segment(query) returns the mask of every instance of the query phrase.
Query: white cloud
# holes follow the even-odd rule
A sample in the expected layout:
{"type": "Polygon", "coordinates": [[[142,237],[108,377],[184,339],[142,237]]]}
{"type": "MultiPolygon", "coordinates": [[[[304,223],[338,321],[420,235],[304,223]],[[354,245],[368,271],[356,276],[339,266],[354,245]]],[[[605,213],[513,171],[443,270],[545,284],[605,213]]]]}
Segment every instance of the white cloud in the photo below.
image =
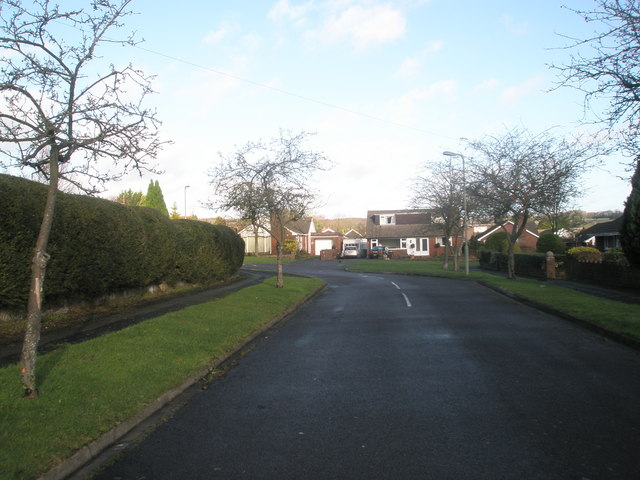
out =
{"type": "Polygon", "coordinates": [[[406,20],[403,13],[389,4],[381,3],[370,5],[353,4],[349,5],[341,2],[343,8],[331,13],[320,28],[311,34],[313,38],[330,44],[346,41],[353,43],[356,49],[360,50],[394,41],[404,36],[406,29],[406,20]]]}
{"type": "Polygon", "coordinates": [[[540,93],[540,85],[542,82],[542,76],[537,75],[518,85],[511,86],[504,90],[500,96],[500,102],[503,104],[512,104],[524,97],[532,93],[540,93]]]}
{"type": "Polygon", "coordinates": [[[409,91],[400,97],[393,100],[389,105],[389,109],[392,113],[393,120],[405,124],[412,124],[415,116],[423,107],[424,102],[434,100],[439,100],[443,99],[450,100],[454,99],[458,89],[458,83],[454,80],[443,80],[429,85],[423,88],[416,88],[409,91]]]}
{"type": "Polygon", "coordinates": [[[476,93],[484,91],[491,90],[499,86],[500,82],[497,78],[493,77],[485,80],[473,88],[473,92],[476,93]]]}
{"type": "Polygon", "coordinates": [[[291,5],[288,0],[279,0],[269,12],[267,17],[271,20],[277,23],[286,21],[295,23],[300,25],[305,22],[305,17],[313,5],[311,1],[300,5],[291,5]]]}
{"type": "Polygon", "coordinates": [[[443,42],[439,40],[431,42],[422,50],[415,55],[407,58],[403,61],[400,67],[395,74],[397,77],[406,78],[414,77],[418,74],[428,58],[431,54],[439,52],[442,48],[443,42]]]}
{"type": "Polygon", "coordinates": [[[224,23],[216,30],[208,32],[203,39],[203,42],[208,45],[216,45],[220,43],[223,39],[233,32],[238,30],[238,26],[228,23],[224,23]]]}

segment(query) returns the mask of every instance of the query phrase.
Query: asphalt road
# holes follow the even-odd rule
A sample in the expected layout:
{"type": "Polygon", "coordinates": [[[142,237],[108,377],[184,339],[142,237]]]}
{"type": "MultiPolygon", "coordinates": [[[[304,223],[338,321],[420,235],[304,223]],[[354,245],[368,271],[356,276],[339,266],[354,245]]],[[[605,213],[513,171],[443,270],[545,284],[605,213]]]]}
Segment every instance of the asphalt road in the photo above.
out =
{"type": "Polygon", "coordinates": [[[640,354],[552,316],[535,311],[472,282],[410,276],[346,273],[337,261],[294,263],[288,270],[307,271],[328,281],[330,289],[283,324],[256,341],[253,350],[222,378],[196,394],[166,422],[94,478],[101,479],[579,479],[640,479],[640,354]]]}

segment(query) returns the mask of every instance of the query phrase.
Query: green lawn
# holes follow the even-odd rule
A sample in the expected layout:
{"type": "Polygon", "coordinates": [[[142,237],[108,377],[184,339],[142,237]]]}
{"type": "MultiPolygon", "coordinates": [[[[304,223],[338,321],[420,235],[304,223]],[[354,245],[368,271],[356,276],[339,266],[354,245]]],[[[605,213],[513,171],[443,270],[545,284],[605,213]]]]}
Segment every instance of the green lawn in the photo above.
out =
{"type": "Polygon", "coordinates": [[[126,419],[130,418],[165,392],[180,385],[183,381],[212,363],[213,359],[234,350],[251,334],[325,284],[314,278],[289,277],[284,289],[276,289],[273,278],[220,299],[174,312],[80,344],[63,346],[54,352],[41,356],[38,361],[39,398],[34,400],[22,399],[17,364],[0,370],[0,479],[32,479],[126,419]]]}
{"type": "MultiPolygon", "coordinates": [[[[542,304],[547,305],[559,311],[593,324],[614,332],[623,334],[640,341],[640,304],[627,304],[602,298],[579,292],[569,288],[560,287],[544,281],[520,278],[515,280],[509,280],[503,277],[479,271],[471,271],[468,277],[461,271],[452,271],[452,263],[449,271],[442,270],[442,263],[437,261],[385,260],[353,260],[344,262],[351,271],[389,273],[398,273],[441,276],[464,279],[481,280],[492,285],[542,304]]],[[[471,266],[477,266],[477,262],[473,262],[471,266]]]]}

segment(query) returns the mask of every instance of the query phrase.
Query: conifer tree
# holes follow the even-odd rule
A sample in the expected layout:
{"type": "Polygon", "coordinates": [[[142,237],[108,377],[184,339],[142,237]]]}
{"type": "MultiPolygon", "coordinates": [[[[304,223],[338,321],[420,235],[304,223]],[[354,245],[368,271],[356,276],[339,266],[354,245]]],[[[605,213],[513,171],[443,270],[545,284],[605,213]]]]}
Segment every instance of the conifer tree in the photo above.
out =
{"type": "Polygon", "coordinates": [[[163,194],[158,181],[151,180],[145,198],[143,205],[149,207],[154,208],[160,211],[165,215],[169,216],[169,214],[164,198],[163,194]]]}
{"type": "Polygon", "coordinates": [[[173,204],[169,215],[171,219],[179,219],[181,216],[178,210],[178,207],[176,202],[173,203],[173,204]]]}
{"type": "Polygon", "coordinates": [[[636,169],[631,181],[632,185],[632,190],[625,203],[625,207],[623,215],[623,222],[621,230],[621,242],[624,253],[629,262],[636,267],[640,267],[640,162],[636,162],[636,169]]]}

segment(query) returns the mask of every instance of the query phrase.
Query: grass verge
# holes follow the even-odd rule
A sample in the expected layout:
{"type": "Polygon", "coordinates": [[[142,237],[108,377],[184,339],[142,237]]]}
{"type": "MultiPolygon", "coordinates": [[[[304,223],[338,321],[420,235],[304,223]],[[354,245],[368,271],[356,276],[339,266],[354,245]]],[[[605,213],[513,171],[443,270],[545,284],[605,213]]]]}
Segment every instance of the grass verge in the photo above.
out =
{"type": "MultiPolygon", "coordinates": [[[[623,335],[640,342],[640,305],[623,303],[598,297],[541,281],[530,279],[509,280],[499,276],[478,271],[471,271],[469,277],[462,271],[442,270],[442,262],[428,261],[406,261],[400,260],[388,261],[354,260],[345,262],[351,271],[389,273],[397,273],[429,275],[479,280],[538,303],[551,307],[555,310],[615,333],[623,335]]],[[[478,266],[475,261],[472,266],[478,266]]]]}
{"type": "MultiPolygon", "coordinates": [[[[277,264],[277,256],[245,256],[244,260],[244,264],[277,264]]],[[[281,259],[283,264],[291,263],[297,260],[289,256],[285,256],[281,259]]]]}
{"type": "Polygon", "coordinates": [[[56,465],[80,448],[134,415],[165,392],[180,385],[184,380],[208,365],[216,358],[237,348],[246,338],[323,285],[321,280],[304,277],[288,277],[285,289],[275,289],[275,279],[269,279],[259,285],[249,287],[214,301],[186,308],[80,344],[63,346],[58,350],[42,356],[38,359],[39,399],[22,400],[17,364],[0,370],[0,479],[32,479],[56,465]]]}

